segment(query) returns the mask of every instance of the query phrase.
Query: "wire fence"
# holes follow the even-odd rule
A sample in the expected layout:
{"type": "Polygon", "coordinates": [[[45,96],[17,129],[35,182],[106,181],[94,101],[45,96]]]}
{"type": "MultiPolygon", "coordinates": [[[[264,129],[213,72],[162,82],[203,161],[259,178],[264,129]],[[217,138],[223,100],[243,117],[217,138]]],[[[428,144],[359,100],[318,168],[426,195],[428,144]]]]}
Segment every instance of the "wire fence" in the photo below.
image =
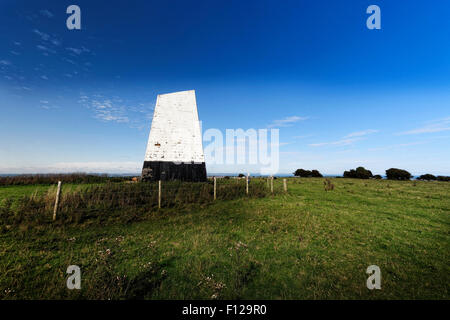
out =
{"type": "Polygon", "coordinates": [[[214,177],[203,183],[173,181],[107,183],[66,189],[60,184],[50,187],[45,194],[34,194],[12,201],[6,200],[0,206],[0,222],[6,225],[17,225],[25,222],[44,223],[52,222],[59,223],[75,223],[93,219],[100,220],[119,219],[125,221],[136,220],[164,208],[174,208],[183,209],[195,206],[203,206],[218,201],[229,200],[241,198],[260,198],[287,191],[286,178],[281,182],[274,182],[273,178],[239,178],[230,179],[214,177]]]}

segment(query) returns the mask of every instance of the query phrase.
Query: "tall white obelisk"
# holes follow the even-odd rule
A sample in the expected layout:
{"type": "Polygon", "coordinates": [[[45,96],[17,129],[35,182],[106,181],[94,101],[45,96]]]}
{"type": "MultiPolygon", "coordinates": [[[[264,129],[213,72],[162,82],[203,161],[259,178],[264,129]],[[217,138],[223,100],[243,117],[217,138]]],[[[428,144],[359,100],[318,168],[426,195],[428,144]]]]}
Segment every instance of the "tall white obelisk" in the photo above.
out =
{"type": "Polygon", "coordinates": [[[206,181],[206,170],[202,143],[202,139],[195,95],[195,91],[191,90],[159,95],[158,95],[154,113],[143,166],[142,177],[143,181],[165,180],[206,181]]]}

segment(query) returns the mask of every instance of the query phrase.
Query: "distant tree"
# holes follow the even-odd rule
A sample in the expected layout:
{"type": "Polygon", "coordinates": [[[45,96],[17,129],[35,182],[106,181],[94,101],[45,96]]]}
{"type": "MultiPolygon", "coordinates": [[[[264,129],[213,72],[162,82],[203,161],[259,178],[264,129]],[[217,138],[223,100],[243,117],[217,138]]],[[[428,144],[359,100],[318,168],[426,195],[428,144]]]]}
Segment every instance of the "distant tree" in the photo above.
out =
{"type": "Polygon", "coordinates": [[[245,177],[245,175],[241,173],[237,176],[240,178],[245,177]]]}
{"type": "Polygon", "coordinates": [[[311,176],[314,177],[323,177],[321,173],[317,170],[312,170],[311,172],[311,176]]]}
{"type": "Polygon", "coordinates": [[[363,167],[359,167],[355,169],[351,169],[350,171],[344,171],[344,174],[343,174],[345,178],[350,178],[367,179],[371,178],[373,176],[371,171],[366,169],[363,167]]]}
{"type": "Polygon", "coordinates": [[[386,169],[386,173],[387,179],[392,180],[407,180],[411,179],[412,175],[407,171],[402,169],[395,168],[391,168],[387,170],[386,169]]]}
{"type": "Polygon", "coordinates": [[[435,180],[437,179],[436,176],[435,176],[431,174],[425,174],[420,176],[416,179],[419,180],[435,180]]]}
{"type": "Polygon", "coordinates": [[[302,169],[297,169],[294,173],[295,176],[304,177],[322,177],[322,174],[317,170],[311,170],[313,171],[302,169]]]}
{"type": "Polygon", "coordinates": [[[380,175],[375,175],[371,178],[376,179],[382,179],[382,176],[380,175]]]}
{"type": "Polygon", "coordinates": [[[450,181],[450,176],[437,176],[437,180],[440,181],[450,181]]]}
{"type": "Polygon", "coordinates": [[[294,173],[295,176],[304,177],[310,177],[312,176],[312,172],[308,170],[301,169],[297,169],[294,173]]]}
{"type": "Polygon", "coordinates": [[[371,171],[366,169],[363,167],[357,167],[356,170],[357,178],[366,179],[368,179],[372,177],[373,175],[371,171]]]}
{"type": "Polygon", "coordinates": [[[352,169],[348,171],[344,171],[343,175],[345,179],[346,178],[356,178],[356,171],[353,169],[352,169]]]}

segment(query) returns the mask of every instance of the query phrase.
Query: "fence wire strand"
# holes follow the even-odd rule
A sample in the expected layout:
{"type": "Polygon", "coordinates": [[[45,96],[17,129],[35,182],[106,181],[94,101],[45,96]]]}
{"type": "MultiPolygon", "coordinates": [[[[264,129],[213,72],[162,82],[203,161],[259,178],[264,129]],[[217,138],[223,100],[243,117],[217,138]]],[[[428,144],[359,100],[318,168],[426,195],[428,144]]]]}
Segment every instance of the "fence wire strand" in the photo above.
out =
{"type": "MultiPolygon", "coordinates": [[[[211,178],[205,183],[197,183],[162,181],[160,195],[158,182],[132,183],[109,183],[85,186],[81,185],[74,188],[63,184],[57,208],[57,218],[69,221],[87,219],[94,216],[107,215],[122,211],[138,211],[153,212],[158,210],[159,196],[162,208],[181,208],[194,204],[209,204],[215,201],[228,200],[246,197],[264,197],[271,194],[270,180],[262,178],[256,179],[252,178],[249,183],[248,194],[246,192],[246,179],[229,179],[216,179],[216,200],[214,200],[214,183],[211,178]]],[[[56,190],[54,185],[49,187],[48,191],[25,196],[15,201],[0,203],[0,221],[7,223],[13,223],[31,219],[43,221],[51,216],[55,208],[56,190]]],[[[279,193],[283,188],[283,184],[273,182],[273,193],[279,193]]]]}

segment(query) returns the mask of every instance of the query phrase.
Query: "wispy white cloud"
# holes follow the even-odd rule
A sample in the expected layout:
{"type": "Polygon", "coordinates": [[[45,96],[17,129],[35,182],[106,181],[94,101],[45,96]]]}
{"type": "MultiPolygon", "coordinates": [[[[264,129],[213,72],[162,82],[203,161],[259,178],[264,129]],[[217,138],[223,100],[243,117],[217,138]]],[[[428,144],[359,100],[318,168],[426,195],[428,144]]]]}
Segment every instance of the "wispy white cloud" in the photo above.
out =
{"type": "Polygon", "coordinates": [[[355,137],[365,136],[371,134],[379,132],[377,131],[379,130],[368,129],[366,130],[360,131],[351,133],[345,136],[344,138],[348,138],[355,137]]]}
{"type": "Polygon", "coordinates": [[[40,78],[44,80],[48,80],[48,77],[46,75],[42,75],[40,78]]]}
{"type": "Polygon", "coordinates": [[[298,139],[302,139],[314,136],[311,134],[305,134],[307,135],[294,136],[291,138],[298,139]]]}
{"type": "Polygon", "coordinates": [[[286,127],[291,126],[295,123],[301,121],[307,120],[308,118],[309,117],[292,116],[282,119],[278,120],[274,120],[268,127],[270,128],[277,127],[286,127]]]}
{"type": "Polygon", "coordinates": [[[43,105],[39,106],[43,109],[48,110],[55,109],[59,109],[59,107],[57,106],[45,104],[41,104],[43,105]]]}
{"type": "Polygon", "coordinates": [[[89,49],[82,46],[83,47],[79,48],[68,47],[65,49],[77,55],[81,55],[83,53],[89,53],[90,51],[89,49]]]}
{"type": "Polygon", "coordinates": [[[378,130],[368,129],[367,130],[359,131],[350,133],[346,135],[341,139],[335,141],[318,143],[309,144],[309,146],[315,147],[326,146],[344,146],[353,144],[358,141],[366,139],[364,136],[374,133],[378,132],[378,130]]]}
{"type": "Polygon", "coordinates": [[[309,144],[309,146],[316,147],[331,145],[334,146],[343,146],[350,145],[357,141],[363,140],[365,138],[358,137],[354,137],[356,138],[351,138],[343,139],[335,141],[319,143],[309,144]]]}
{"type": "Polygon", "coordinates": [[[7,66],[13,65],[12,64],[10,61],[6,60],[0,60],[0,65],[7,66]]]}
{"type": "Polygon", "coordinates": [[[121,123],[125,122],[129,122],[129,118],[125,115],[126,113],[124,106],[114,106],[111,100],[106,99],[102,101],[92,100],[91,104],[95,113],[95,117],[103,121],[111,121],[121,123]]]}
{"type": "Polygon", "coordinates": [[[33,29],[33,32],[39,36],[42,40],[47,41],[50,39],[50,35],[46,33],[42,32],[37,29],[33,29]]]}
{"type": "Polygon", "coordinates": [[[119,97],[116,96],[112,97],[107,97],[97,94],[90,96],[81,93],[79,103],[93,111],[95,118],[105,122],[126,123],[131,128],[143,129],[148,127],[151,118],[154,102],[132,104],[128,104],[119,97]]]}
{"type": "Polygon", "coordinates": [[[63,57],[62,60],[71,64],[76,65],[76,62],[70,59],[63,57]]]}
{"type": "Polygon", "coordinates": [[[50,43],[55,46],[59,46],[61,43],[62,42],[55,37],[48,34],[37,29],[33,29],[32,31],[42,39],[40,40],[50,43]]]}
{"type": "Polygon", "coordinates": [[[48,55],[50,53],[55,54],[56,52],[56,51],[47,47],[43,45],[38,45],[36,46],[38,50],[43,51],[41,52],[45,55],[48,55]]]}
{"type": "Polygon", "coordinates": [[[40,10],[40,14],[46,17],[51,18],[55,15],[54,14],[48,10],[46,9],[42,9],[44,10],[40,10]]]}
{"type": "Polygon", "coordinates": [[[385,150],[401,148],[406,147],[418,145],[426,143],[430,141],[417,141],[415,142],[407,143],[391,145],[382,147],[374,148],[370,148],[367,150],[372,151],[381,151],[385,150]]]}
{"type": "Polygon", "coordinates": [[[53,45],[58,46],[62,43],[58,40],[56,39],[51,39],[50,41],[53,45]]]}
{"type": "Polygon", "coordinates": [[[438,132],[449,131],[450,129],[450,117],[440,119],[428,122],[425,126],[411,130],[403,132],[398,133],[398,134],[403,135],[411,135],[416,134],[433,133],[438,132]]]}
{"type": "Polygon", "coordinates": [[[55,109],[59,109],[60,107],[51,103],[47,100],[40,100],[39,103],[40,103],[40,107],[41,109],[50,110],[55,109]]]}

